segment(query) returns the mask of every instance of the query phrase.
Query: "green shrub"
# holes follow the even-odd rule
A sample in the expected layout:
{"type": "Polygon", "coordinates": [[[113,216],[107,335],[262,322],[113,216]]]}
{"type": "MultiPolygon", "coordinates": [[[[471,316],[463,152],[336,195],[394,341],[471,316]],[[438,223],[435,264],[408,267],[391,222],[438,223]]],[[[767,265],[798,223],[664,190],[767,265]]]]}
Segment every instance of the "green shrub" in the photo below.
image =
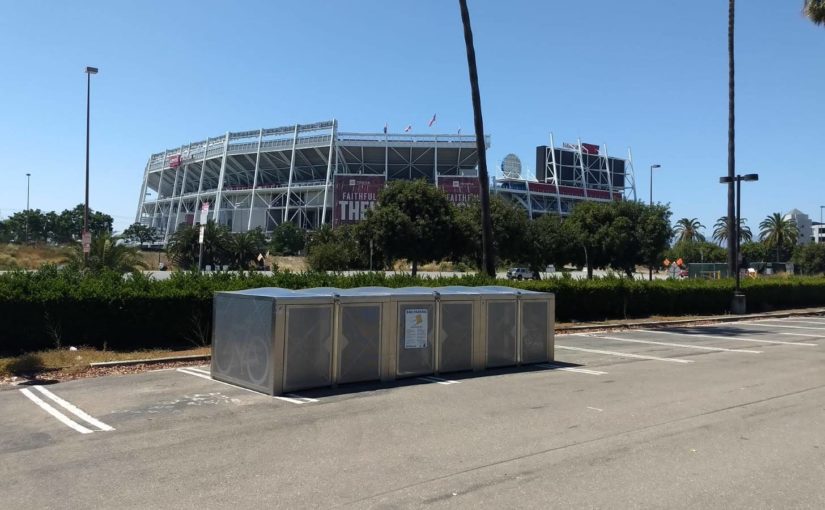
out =
{"type": "MultiPolygon", "coordinates": [[[[366,272],[348,276],[319,272],[295,273],[277,272],[270,276],[257,273],[220,273],[207,275],[195,273],[174,273],[169,280],[155,281],[139,273],[124,276],[114,272],[91,274],[47,266],[36,272],[16,271],[0,275],[0,352],[12,354],[70,345],[113,349],[168,348],[207,344],[210,336],[213,292],[262,287],[299,288],[384,286],[389,287],[462,285],[471,286],[505,284],[484,276],[472,274],[434,279],[416,278],[406,274],[386,275],[382,272],[366,272]]],[[[583,280],[562,277],[543,280],[505,283],[514,287],[556,293],[556,317],[559,322],[600,320],[631,317],[721,314],[728,310],[733,288],[733,280],[642,281],[614,278],[583,280]]],[[[825,278],[793,277],[743,281],[750,311],[825,305],[825,278]]]]}

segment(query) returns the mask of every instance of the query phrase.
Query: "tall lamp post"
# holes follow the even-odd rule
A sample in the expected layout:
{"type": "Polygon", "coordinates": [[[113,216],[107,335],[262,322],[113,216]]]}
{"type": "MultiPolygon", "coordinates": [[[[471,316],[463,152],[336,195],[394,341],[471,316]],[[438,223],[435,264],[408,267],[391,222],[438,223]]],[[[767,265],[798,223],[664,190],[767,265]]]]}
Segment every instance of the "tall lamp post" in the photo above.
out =
{"type": "Polygon", "coordinates": [[[822,239],[823,235],[822,237],[823,230],[825,226],[823,226],[823,209],[825,209],[825,205],[821,205],[820,208],[820,224],[817,232],[816,241],[818,243],[824,242],[822,239]]]}
{"type": "Polygon", "coordinates": [[[759,177],[758,174],[746,174],[744,175],[736,175],[732,178],[728,176],[720,178],[720,183],[727,184],[735,183],[735,191],[736,201],[734,225],[734,238],[730,240],[735,262],[734,268],[735,276],[735,289],[732,304],[732,312],[736,314],[743,314],[746,310],[746,303],[744,294],[741,292],[740,281],[740,269],[741,259],[740,250],[741,228],[741,181],[749,182],[758,181],[759,177]]]}
{"type": "Polygon", "coordinates": [[[30,212],[29,214],[30,208],[30,200],[29,202],[30,194],[30,173],[26,173],[27,181],[27,190],[26,213],[26,230],[25,234],[26,238],[26,245],[29,241],[29,230],[30,212]]]}
{"type": "Polygon", "coordinates": [[[660,164],[655,164],[650,166],[650,188],[649,205],[653,205],[653,170],[658,168],[662,168],[660,164]]]}
{"type": "MultiPolygon", "coordinates": [[[[653,170],[657,168],[661,168],[661,164],[655,164],[650,166],[650,190],[649,205],[653,205],[653,170]]],[[[652,281],[652,266],[649,265],[649,281],[652,281]]]]}
{"type": "Polygon", "coordinates": [[[86,148],[85,171],[85,194],[84,217],[82,240],[84,257],[84,261],[88,262],[88,256],[90,249],[91,237],[88,228],[89,194],[89,149],[90,127],[90,78],[92,74],[98,74],[98,68],[86,66],[85,71],[87,78],[87,92],[86,125],[86,148]]]}

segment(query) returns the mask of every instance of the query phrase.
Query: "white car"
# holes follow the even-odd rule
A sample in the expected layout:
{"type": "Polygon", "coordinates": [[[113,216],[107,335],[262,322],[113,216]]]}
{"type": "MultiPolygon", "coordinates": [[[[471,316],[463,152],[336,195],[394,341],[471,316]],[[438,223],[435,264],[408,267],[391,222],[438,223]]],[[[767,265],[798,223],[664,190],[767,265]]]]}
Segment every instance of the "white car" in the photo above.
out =
{"type": "Polygon", "coordinates": [[[506,275],[508,279],[514,280],[533,279],[537,279],[537,274],[529,269],[523,268],[512,268],[507,271],[506,275]]]}

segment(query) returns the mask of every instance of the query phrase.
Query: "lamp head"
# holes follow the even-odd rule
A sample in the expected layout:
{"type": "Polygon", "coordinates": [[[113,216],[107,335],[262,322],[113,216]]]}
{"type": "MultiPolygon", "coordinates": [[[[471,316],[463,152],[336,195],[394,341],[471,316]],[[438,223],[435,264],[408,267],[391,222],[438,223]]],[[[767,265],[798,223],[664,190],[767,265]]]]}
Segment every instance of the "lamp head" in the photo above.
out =
{"type": "Polygon", "coordinates": [[[661,168],[661,165],[659,164],[655,164],[650,166],[652,167],[650,168],[661,168]]]}
{"type": "Polygon", "coordinates": [[[744,181],[758,181],[759,177],[758,174],[746,174],[740,177],[744,181]]]}
{"type": "Polygon", "coordinates": [[[725,176],[727,177],[721,177],[719,178],[719,182],[724,184],[726,183],[730,183],[734,182],[734,178],[729,177],[725,176]]]}
{"type": "Polygon", "coordinates": [[[99,68],[87,66],[85,69],[85,73],[90,74],[97,74],[99,70],[97,69],[99,68]]]}

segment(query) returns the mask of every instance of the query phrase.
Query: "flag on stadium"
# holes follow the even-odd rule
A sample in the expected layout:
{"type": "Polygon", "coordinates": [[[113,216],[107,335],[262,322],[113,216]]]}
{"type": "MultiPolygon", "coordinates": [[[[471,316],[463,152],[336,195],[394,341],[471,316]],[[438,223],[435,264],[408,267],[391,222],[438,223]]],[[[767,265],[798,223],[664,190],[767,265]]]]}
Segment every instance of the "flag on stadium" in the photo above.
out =
{"type": "Polygon", "coordinates": [[[383,133],[386,134],[387,134],[388,130],[388,123],[385,122],[385,125],[383,129],[383,133]]]}
{"type": "Polygon", "coordinates": [[[169,164],[171,168],[176,168],[180,166],[181,162],[181,154],[177,154],[170,157],[169,164]]]}
{"type": "Polygon", "coordinates": [[[432,127],[433,125],[436,121],[436,114],[434,114],[428,124],[428,127],[432,127]]]}
{"type": "Polygon", "coordinates": [[[413,126],[409,125],[404,129],[404,132],[408,132],[411,131],[412,127],[413,126]]]}
{"type": "Polygon", "coordinates": [[[462,131],[461,127],[459,127],[458,130],[457,134],[460,135],[461,135],[461,131],[462,131]]]}

